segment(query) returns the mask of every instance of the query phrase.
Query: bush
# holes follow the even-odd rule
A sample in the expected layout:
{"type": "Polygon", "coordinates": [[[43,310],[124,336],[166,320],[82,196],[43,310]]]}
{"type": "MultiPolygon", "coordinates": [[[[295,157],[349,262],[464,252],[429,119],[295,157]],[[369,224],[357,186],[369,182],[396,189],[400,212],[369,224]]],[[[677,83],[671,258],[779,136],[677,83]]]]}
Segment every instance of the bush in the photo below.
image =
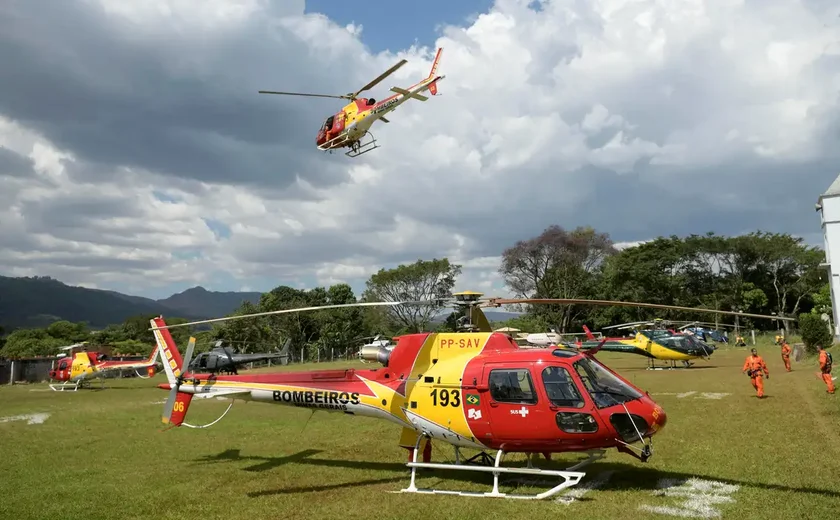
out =
{"type": "Polygon", "coordinates": [[[820,316],[815,314],[800,314],[799,319],[799,326],[804,344],[807,352],[813,354],[817,353],[817,346],[820,344],[827,348],[833,344],[833,336],[828,328],[828,324],[822,320],[820,316]]]}

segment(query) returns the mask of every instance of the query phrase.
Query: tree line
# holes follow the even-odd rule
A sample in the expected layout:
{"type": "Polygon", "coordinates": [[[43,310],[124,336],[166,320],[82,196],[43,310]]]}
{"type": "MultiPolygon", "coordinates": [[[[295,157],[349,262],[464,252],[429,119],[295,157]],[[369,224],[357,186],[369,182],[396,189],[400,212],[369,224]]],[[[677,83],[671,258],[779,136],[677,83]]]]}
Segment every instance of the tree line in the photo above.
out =
{"type": "MultiPolygon", "coordinates": [[[[831,303],[826,271],[820,267],[825,255],[820,248],[808,246],[802,239],[791,235],[758,231],[745,235],[730,237],[713,234],[663,237],[619,251],[608,235],[587,227],[568,231],[558,226],[551,226],[538,236],[518,242],[503,252],[500,272],[506,284],[518,297],[541,298],[586,298],[640,302],[792,317],[811,312],[831,314],[831,303]]],[[[555,326],[561,332],[580,329],[583,323],[595,328],[623,322],[648,320],[657,317],[676,320],[683,319],[734,323],[731,316],[627,307],[596,307],[581,305],[535,306],[527,311],[532,326],[555,326]]],[[[765,331],[783,325],[788,331],[791,322],[740,318],[740,325],[765,331]]]]}
{"type": "MultiPolygon", "coordinates": [[[[609,236],[586,226],[568,230],[556,225],[529,239],[519,241],[503,251],[499,273],[509,291],[521,298],[578,298],[631,301],[793,317],[803,314],[832,314],[826,272],[819,266],[825,258],[822,249],[805,245],[801,239],[787,234],[758,232],[732,237],[713,234],[664,237],[619,250],[609,236]]],[[[443,322],[438,317],[451,310],[443,303],[432,305],[354,307],[230,320],[202,330],[186,327],[171,329],[177,345],[185,345],[190,334],[197,338],[197,350],[207,350],[220,338],[241,351],[266,351],[291,339],[294,353],[303,350],[308,359],[356,347],[377,334],[388,336],[423,331],[453,331],[459,313],[453,311],[443,322]]],[[[259,303],[244,302],[232,315],[241,315],[305,307],[379,301],[414,301],[450,297],[463,267],[444,259],[422,260],[372,274],[358,298],[347,283],[302,290],[282,285],[262,294],[259,303]]],[[[148,354],[155,342],[149,328],[150,315],[141,315],[91,333],[85,323],[56,322],[44,329],[21,329],[10,333],[0,351],[0,356],[54,355],[60,346],[83,340],[92,345],[109,345],[113,353],[148,354]]],[[[562,333],[580,331],[585,323],[593,330],[609,325],[655,318],[733,323],[735,317],[683,311],[664,311],[644,308],[579,305],[535,305],[516,308],[523,313],[505,324],[534,333],[552,328],[562,333]]],[[[789,328],[791,323],[738,317],[740,327],[768,330],[782,326],[789,328]]],[[[169,324],[184,323],[183,319],[166,317],[169,324]]]]}

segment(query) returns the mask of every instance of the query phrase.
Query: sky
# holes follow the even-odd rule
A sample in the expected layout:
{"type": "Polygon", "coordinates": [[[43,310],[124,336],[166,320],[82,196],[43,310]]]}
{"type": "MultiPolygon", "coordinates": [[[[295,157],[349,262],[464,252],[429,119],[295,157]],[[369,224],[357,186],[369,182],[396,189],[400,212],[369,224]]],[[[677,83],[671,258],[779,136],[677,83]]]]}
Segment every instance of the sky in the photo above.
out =
{"type": "Polygon", "coordinates": [[[813,205],[840,172],[840,5],[826,0],[560,0],[539,2],[519,0],[354,4],[292,0],[63,0],[45,9],[30,0],[6,0],[0,8],[0,61],[5,68],[0,86],[0,275],[51,276],[67,283],[160,298],[196,285],[212,290],[268,290],[279,285],[303,288],[347,282],[358,292],[377,269],[444,256],[464,267],[456,289],[472,289],[493,297],[509,295],[498,272],[500,254],[507,248],[556,224],[569,229],[588,224],[624,246],[662,236],[712,232],[729,236],[760,230],[792,233],[820,246],[820,222],[813,205]],[[258,89],[340,94],[354,91],[404,57],[409,62],[369,93],[380,100],[391,86],[409,86],[427,75],[437,47],[442,47],[440,94],[424,102],[410,101],[371,129],[381,147],[356,159],[317,151],[314,139],[323,120],[341,108],[341,100],[260,95],[258,89]]]}

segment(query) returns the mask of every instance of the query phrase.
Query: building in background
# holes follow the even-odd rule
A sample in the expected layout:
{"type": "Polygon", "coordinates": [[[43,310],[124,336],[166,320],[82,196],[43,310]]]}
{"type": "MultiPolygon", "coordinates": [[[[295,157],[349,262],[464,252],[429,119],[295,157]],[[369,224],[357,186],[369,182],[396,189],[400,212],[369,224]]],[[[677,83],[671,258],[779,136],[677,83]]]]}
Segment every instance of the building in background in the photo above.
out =
{"type": "Polygon", "coordinates": [[[840,293],[840,177],[839,175],[826,191],[820,196],[815,208],[820,214],[824,240],[825,260],[822,266],[827,269],[830,289],[833,316],[831,316],[832,330],[835,341],[840,341],[840,327],[838,323],[840,319],[840,305],[838,305],[838,297],[840,293]]]}

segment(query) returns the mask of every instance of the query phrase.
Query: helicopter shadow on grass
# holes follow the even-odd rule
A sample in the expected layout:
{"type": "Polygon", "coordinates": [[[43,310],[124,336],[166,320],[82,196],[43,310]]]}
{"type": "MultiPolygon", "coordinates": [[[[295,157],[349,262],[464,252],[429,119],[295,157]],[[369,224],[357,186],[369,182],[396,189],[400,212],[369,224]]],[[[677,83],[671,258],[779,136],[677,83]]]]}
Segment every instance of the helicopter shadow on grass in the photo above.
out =
{"type": "MultiPolygon", "coordinates": [[[[242,469],[243,471],[256,472],[270,471],[288,464],[299,464],[322,467],[391,472],[399,474],[393,477],[353,481],[317,486],[291,487],[247,493],[253,499],[265,496],[326,491],[339,488],[343,489],[389,483],[406,482],[410,475],[410,470],[401,462],[374,462],[309,458],[323,452],[316,449],[309,449],[284,456],[275,457],[255,455],[243,456],[238,449],[230,449],[217,454],[195,460],[195,464],[206,464],[249,461],[257,463],[242,469]]],[[[608,483],[602,489],[613,491],[629,490],[652,491],[659,489],[658,485],[661,480],[668,479],[679,482],[691,479],[703,479],[726,484],[772,491],[783,491],[812,494],[840,499],[840,492],[831,490],[806,487],[796,487],[730,479],[708,474],[694,474],[659,470],[630,463],[596,463],[583,470],[588,474],[581,483],[608,471],[614,472],[608,483]]],[[[444,481],[457,481],[482,485],[492,485],[492,474],[481,474],[462,471],[419,469],[418,478],[432,477],[444,481]]],[[[518,487],[543,486],[555,486],[558,480],[531,480],[525,483],[515,477],[500,478],[500,485],[518,487]]],[[[570,465],[568,461],[546,461],[542,459],[535,463],[539,468],[561,470],[570,465]]],[[[517,460],[507,466],[525,466],[525,460],[517,460]]],[[[582,501],[594,500],[587,497],[578,497],[582,501]]]]}

